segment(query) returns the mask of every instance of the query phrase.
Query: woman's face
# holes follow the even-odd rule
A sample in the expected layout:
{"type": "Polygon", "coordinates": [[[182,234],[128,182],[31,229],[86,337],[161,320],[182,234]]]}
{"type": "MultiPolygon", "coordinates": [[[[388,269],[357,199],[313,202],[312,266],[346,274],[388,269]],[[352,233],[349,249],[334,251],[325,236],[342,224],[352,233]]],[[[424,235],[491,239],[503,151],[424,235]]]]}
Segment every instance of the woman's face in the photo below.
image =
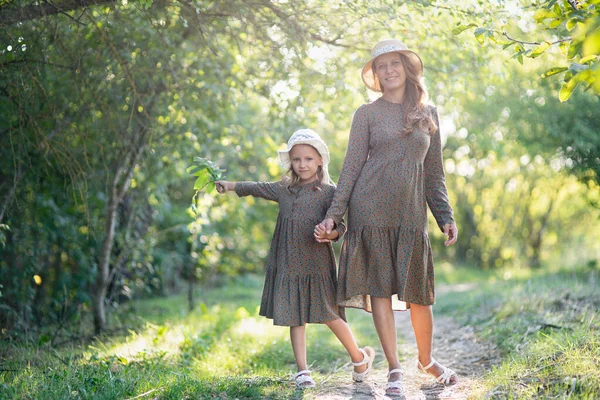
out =
{"type": "Polygon", "coordinates": [[[406,82],[406,73],[400,54],[396,53],[386,53],[376,58],[373,63],[373,69],[383,89],[387,92],[397,90],[403,90],[406,82]]]}

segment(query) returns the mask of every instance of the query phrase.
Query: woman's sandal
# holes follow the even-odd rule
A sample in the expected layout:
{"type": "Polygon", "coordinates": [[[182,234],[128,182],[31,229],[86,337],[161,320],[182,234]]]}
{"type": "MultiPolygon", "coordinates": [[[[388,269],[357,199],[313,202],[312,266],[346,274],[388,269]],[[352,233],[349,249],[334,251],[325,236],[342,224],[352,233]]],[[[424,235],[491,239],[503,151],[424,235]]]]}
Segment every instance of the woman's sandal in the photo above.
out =
{"type": "Polygon", "coordinates": [[[360,366],[367,364],[367,368],[362,372],[358,372],[352,371],[352,379],[356,382],[363,382],[368,376],[371,370],[373,362],[375,355],[375,351],[371,346],[366,346],[363,348],[359,348],[359,350],[363,355],[363,360],[359,362],[351,362],[355,367],[360,366]]]}
{"type": "Polygon", "coordinates": [[[294,379],[296,384],[296,388],[299,389],[313,388],[317,385],[313,379],[310,375],[311,370],[302,370],[293,375],[293,379],[294,379]]]}
{"type": "MultiPolygon", "coordinates": [[[[437,382],[445,385],[446,386],[452,386],[458,382],[458,376],[456,372],[451,369],[444,366],[440,364],[440,366],[443,370],[442,374],[441,374],[435,378],[437,382]]],[[[437,361],[431,357],[431,361],[427,366],[423,366],[417,359],[417,369],[423,373],[433,375],[432,373],[427,370],[432,368],[437,361]]]]}
{"type": "MultiPolygon", "coordinates": [[[[385,392],[386,396],[391,397],[397,397],[404,396],[405,394],[402,380],[402,376],[401,379],[397,381],[388,381],[385,392]]],[[[391,374],[398,373],[403,374],[402,370],[398,368],[389,371],[387,375],[389,379],[391,374]]]]}

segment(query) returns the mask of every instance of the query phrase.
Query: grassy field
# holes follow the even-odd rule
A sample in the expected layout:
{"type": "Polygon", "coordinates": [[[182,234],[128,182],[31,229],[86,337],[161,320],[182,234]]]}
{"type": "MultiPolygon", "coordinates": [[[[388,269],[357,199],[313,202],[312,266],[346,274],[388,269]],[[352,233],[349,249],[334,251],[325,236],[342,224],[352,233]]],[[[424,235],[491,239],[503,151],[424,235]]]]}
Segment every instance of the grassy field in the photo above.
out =
{"type": "MultiPolygon", "coordinates": [[[[287,328],[271,326],[270,321],[257,315],[262,285],[261,277],[251,276],[235,280],[225,287],[198,290],[197,297],[201,302],[194,312],[189,313],[183,296],[141,301],[127,304],[128,314],[122,321],[129,329],[125,335],[114,334],[90,343],[66,345],[59,348],[25,342],[0,342],[0,399],[99,399],[302,398],[289,379],[295,368],[287,328]]],[[[501,349],[502,362],[484,377],[483,390],[473,397],[510,398],[600,398],[600,271],[595,263],[575,269],[533,273],[529,271],[500,271],[489,273],[467,269],[453,269],[449,264],[439,264],[437,277],[440,290],[434,310],[436,314],[452,316],[462,325],[471,325],[481,339],[493,342],[501,349]]],[[[316,380],[322,380],[333,374],[340,374],[348,360],[342,347],[324,325],[310,325],[307,330],[309,348],[308,355],[316,380]]],[[[377,340],[370,316],[358,310],[348,310],[348,317],[359,343],[373,343],[377,340]]]]}
{"type": "Polygon", "coordinates": [[[465,270],[459,272],[458,277],[447,273],[443,275],[443,279],[464,284],[472,283],[477,286],[474,290],[454,292],[446,296],[439,296],[437,313],[453,315],[461,325],[472,325],[480,338],[493,342],[498,346],[503,357],[502,363],[487,374],[485,380],[485,392],[477,396],[505,399],[551,398],[600,399],[600,270],[595,262],[577,268],[540,271],[533,273],[529,270],[517,271],[505,270],[490,274],[465,270]]]}

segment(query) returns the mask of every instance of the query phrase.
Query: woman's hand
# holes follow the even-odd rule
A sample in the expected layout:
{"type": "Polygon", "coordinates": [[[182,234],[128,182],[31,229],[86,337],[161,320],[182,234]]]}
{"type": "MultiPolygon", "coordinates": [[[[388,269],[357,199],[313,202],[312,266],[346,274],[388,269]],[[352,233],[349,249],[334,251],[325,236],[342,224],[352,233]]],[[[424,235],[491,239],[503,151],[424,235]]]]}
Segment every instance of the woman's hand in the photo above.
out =
{"type": "Polygon", "coordinates": [[[332,230],[329,234],[327,234],[325,229],[321,225],[317,225],[316,227],[315,225],[314,235],[316,240],[320,243],[327,243],[332,241],[338,238],[339,234],[336,230],[332,230]]]}
{"type": "Polygon", "coordinates": [[[231,191],[235,190],[236,182],[220,181],[215,181],[217,192],[222,194],[231,191]]]}
{"type": "Polygon", "coordinates": [[[447,237],[447,240],[444,242],[445,246],[449,246],[455,243],[456,243],[458,234],[458,229],[455,223],[448,223],[443,226],[444,235],[447,237]]]}

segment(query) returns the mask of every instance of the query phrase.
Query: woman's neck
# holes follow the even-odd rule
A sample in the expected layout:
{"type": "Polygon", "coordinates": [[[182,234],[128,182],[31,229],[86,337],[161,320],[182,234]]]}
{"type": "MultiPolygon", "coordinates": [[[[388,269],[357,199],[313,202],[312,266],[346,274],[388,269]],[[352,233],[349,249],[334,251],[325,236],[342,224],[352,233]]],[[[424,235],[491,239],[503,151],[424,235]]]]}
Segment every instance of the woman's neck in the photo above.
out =
{"type": "Polygon", "coordinates": [[[401,88],[399,88],[395,90],[391,90],[385,91],[382,95],[383,99],[389,102],[394,103],[399,103],[399,104],[403,103],[404,99],[405,92],[405,88],[404,86],[401,88]]]}

